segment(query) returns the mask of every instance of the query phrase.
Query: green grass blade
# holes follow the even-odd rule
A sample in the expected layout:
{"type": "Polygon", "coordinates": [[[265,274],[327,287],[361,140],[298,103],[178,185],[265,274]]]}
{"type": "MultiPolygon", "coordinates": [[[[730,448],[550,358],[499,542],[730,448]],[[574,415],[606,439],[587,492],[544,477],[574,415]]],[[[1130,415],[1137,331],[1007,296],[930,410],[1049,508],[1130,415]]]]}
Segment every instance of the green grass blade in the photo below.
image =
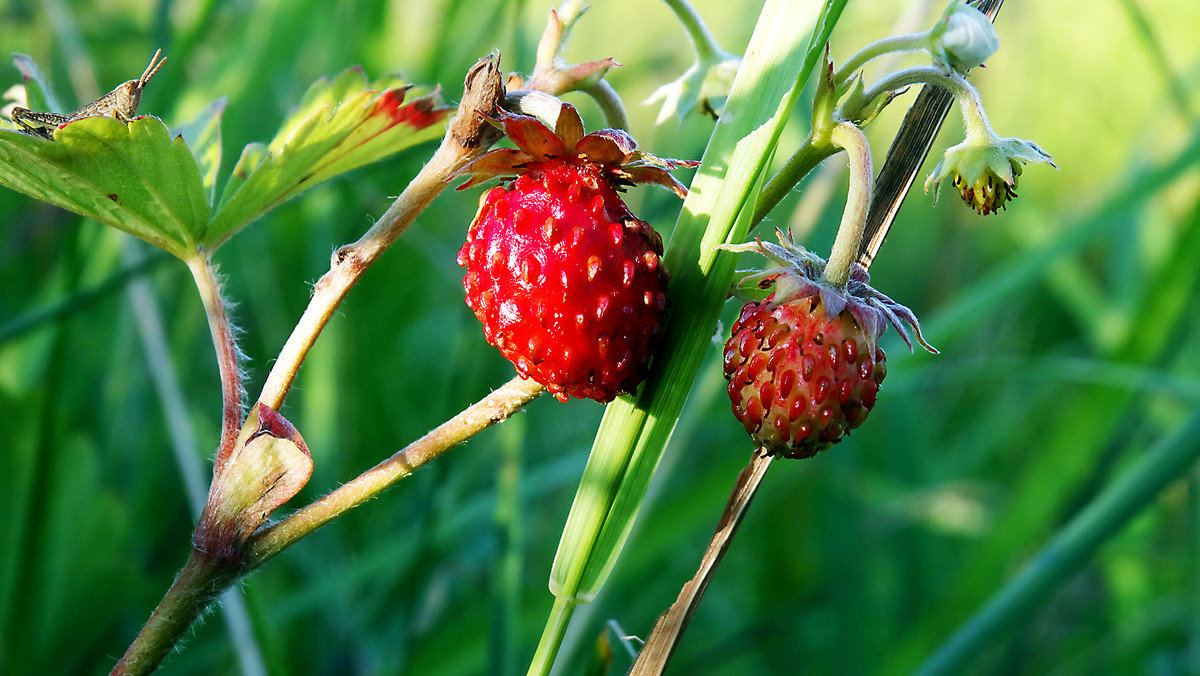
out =
{"type": "Polygon", "coordinates": [[[1181,476],[1200,455],[1200,413],[1192,415],[1178,430],[1148,454],[1066,526],[1017,576],[989,601],[981,611],[934,654],[917,673],[923,676],[963,673],[971,658],[993,643],[1003,630],[1022,620],[1092,556],[1101,544],[1143,509],[1162,489],[1181,476]]]}
{"type": "Polygon", "coordinates": [[[727,103],[726,113],[713,133],[663,261],[672,274],[672,313],[664,344],[652,372],[637,397],[624,397],[608,405],[560,542],[550,581],[554,594],[575,601],[589,601],[604,582],[629,533],[646,490],[698,370],[732,280],[735,256],[715,249],[721,243],[742,241],[747,235],[756,192],[786,120],[808,78],[845,3],[833,0],[827,2],[818,21],[808,3],[792,0],[775,0],[765,5],[727,103]],[[805,45],[804,35],[796,27],[815,24],[817,28],[805,45]]]}

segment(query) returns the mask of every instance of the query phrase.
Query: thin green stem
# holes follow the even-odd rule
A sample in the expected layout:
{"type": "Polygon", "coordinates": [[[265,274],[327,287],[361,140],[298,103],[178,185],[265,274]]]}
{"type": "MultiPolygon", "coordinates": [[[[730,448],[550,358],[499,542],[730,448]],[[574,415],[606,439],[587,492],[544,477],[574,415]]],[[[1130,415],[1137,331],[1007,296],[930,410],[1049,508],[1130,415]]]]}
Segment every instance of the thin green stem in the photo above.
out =
{"type": "Polygon", "coordinates": [[[870,148],[865,136],[857,126],[849,122],[840,122],[832,131],[831,139],[834,144],[846,151],[850,177],[847,201],[837,235],[827,264],[823,274],[825,280],[838,288],[844,288],[849,280],[858,251],[872,197],[873,167],[870,148]]]}
{"type": "Polygon", "coordinates": [[[699,14],[687,0],[663,0],[683,25],[693,44],[699,61],[703,62],[712,58],[716,55],[724,53],[699,14]]]}
{"type": "Polygon", "coordinates": [[[824,160],[837,152],[839,148],[828,142],[818,142],[811,134],[779,171],[766,184],[757,199],[750,228],[755,227],[787,196],[796,185],[824,160]]]}
{"type": "Polygon", "coordinates": [[[506,419],[543,392],[545,387],[532,381],[517,377],[384,461],[316,501],[253,535],[247,544],[248,568],[253,569],[338,516],[370,499],[420,467],[483,430],[506,419]]]}
{"type": "Polygon", "coordinates": [[[543,633],[526,676],[545,676],[550,673],[562,642],[571,617],[578,602],[566,596],[556,596],[543,633]]]}
{"type": "MultiPolygon", "coordinates": [[[[929,84],[942,87],[950,91],[960,106],[966,127],[968,140],[975,143],[984,143],[995,136],[990,126],[978,91],[962,75],[955,72],[949,72],[939,67],[926,65],[913,67],[898,71],[884,78],[867,90],[861,99],[863,108],[869,107],[872,101],[892,91],[914,84],[929,84]]],[[[854,114],[848,111],[847,115],[854,114]]]]}
{"type": "Polygon", "coordinates": [[[902,51],[912,51],[929,49],[930,31],[920,33],[889,37],[872,43],[864,47],[845,61],[841,68],[837,70],[834,76],[834,81],[839,88],[843,85],[863,66],[868,62],[885,54],[902,51]]]}
{"type": "Polygon", "coordinates": [[[583,91],[595,100],[605,115],[607,126],[616,129],[629,130],[629,121],[620,96],[607,80],[602,80],[583,91]]]}
{"type": "Polygon", "coordinates": [[[1200,455],[1200,413],[1196,413],[1153,450],[1145,454],[1116,481],[1090,502],[1088,506],[1065,526],[1051,542],[928,660],[917,673],[921,676],[964,673],[971,658],[989,646],[995,645],[1005,630],[1028,617],[1032,610],[1052,596],[1052,591],[1080,569],[1105,541],[1114,535],[1168,485],[1182,477],[1200,455]]]}
{"type": "Polygon", "coordinates": [[[223,591],[228,588],[237,577],[237,572],[193,549],[188,561],[135,640],[111,672],[111,676],[137,676],[154,672],[175,646],[179,639],[223,591]]]}

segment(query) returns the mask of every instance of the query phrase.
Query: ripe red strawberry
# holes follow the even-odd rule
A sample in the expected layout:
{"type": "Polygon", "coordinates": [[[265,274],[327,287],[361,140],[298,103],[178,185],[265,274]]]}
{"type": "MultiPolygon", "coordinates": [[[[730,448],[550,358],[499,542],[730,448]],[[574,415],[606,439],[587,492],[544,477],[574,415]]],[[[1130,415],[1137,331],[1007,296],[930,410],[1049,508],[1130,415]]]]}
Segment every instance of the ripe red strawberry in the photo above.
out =
{"type": "Polygon", "coordinates": [[[518,174],[515,180],[485,192],[457,262],[468,269],[463,281],[468,305],[483,324],[486,336],[523,376],[543,384],[563,402],[570,396],[608,402],[618,395],[632,392],[647,374],[649,362],[662,334],[668,275],[661,265],[662,239],[647,223],[634,217],[617,191],[639,182],[657,182],[684,196],[687,190],[666,171],[693,163],[659,159],[635,150],[635,141],[622,131],[607,129],[584,136],[582,122],[573,107],[564,103],[554,132],[534,117],[504,114],[500,121],[517,148],[493,150],[462,170],[475,175],[462,188],[496,176],[518,174]]]}
{"type": "Polygon", "coordinates": [[[876,342],[890,321],[912,349],[904,321],[912,325],[921,344],[934,352],[921,335],[919,325],[911,311],[870,288],[866,271],[857,266],[846,289],[838,289],[822,281],[825,261],[787,241],[780,233],[780,245],[759,242],[752,246],[782,266],[747,278],[772,292],[763,300],[746,303],[724,348],[724,365],[733,412],[765,453],[803,459],[827,449],[864,421],[875,404],[878,389],[886,374],[886,356],[876,342]]]}

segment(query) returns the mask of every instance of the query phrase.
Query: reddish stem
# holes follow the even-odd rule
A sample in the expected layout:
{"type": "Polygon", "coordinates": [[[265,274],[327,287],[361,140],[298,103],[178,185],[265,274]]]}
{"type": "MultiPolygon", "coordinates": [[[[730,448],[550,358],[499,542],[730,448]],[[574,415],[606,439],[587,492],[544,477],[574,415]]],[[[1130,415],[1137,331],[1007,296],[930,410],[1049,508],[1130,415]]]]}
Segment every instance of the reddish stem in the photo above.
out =
{"type": "Polygon", "coordinates": [[[223,411],[222,416],[221,436],[214,467],[221,468],[231,452],[241,426],[243,390],[238,362],[240,354],[235,341],[233,328],[229,320],[212,264],[206,254],[199,253],[187,261],[203,303],[216,353],[222,388],[223,411]]]}

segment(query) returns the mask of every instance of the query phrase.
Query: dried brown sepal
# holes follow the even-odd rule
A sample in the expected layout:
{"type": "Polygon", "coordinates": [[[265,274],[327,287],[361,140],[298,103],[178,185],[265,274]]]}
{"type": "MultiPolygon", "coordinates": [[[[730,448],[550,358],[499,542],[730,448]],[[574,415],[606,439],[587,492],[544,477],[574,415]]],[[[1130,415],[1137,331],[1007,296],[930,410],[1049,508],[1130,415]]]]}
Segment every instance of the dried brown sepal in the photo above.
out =
{"type": "Polygon", "coordinates": [[[458,189],[463,189],[493,178],[517,175],[528,164],[558,158],[569,158],[597,165],[618,185],[652,183],[666,187],[682,198],[687,194],[687,188],[668,172],[676,168],[698,166],[699,162],[662,158],[637,150],[635,140],[622,130],[604,129],[585,135],[582,121],[573,105],[563,103],[553,131],[537,117],[508,113],[498,108],[494,123],[503,129],[517,147],[513,149],[498,149],[489,152],[462,168],[456,175],[472,175],[458,189]]]}
{"type": "Polygon", "coordinates": [[[505,94],[505,87],[499,66],[500,57],[495,53],[479,60],[467,73],[464,85],[464,93],[456,114],[449,126],[450,135],[465,148],[486,147],[497,141],[500,135],[488,119],[495,114],[505,94]]]}

